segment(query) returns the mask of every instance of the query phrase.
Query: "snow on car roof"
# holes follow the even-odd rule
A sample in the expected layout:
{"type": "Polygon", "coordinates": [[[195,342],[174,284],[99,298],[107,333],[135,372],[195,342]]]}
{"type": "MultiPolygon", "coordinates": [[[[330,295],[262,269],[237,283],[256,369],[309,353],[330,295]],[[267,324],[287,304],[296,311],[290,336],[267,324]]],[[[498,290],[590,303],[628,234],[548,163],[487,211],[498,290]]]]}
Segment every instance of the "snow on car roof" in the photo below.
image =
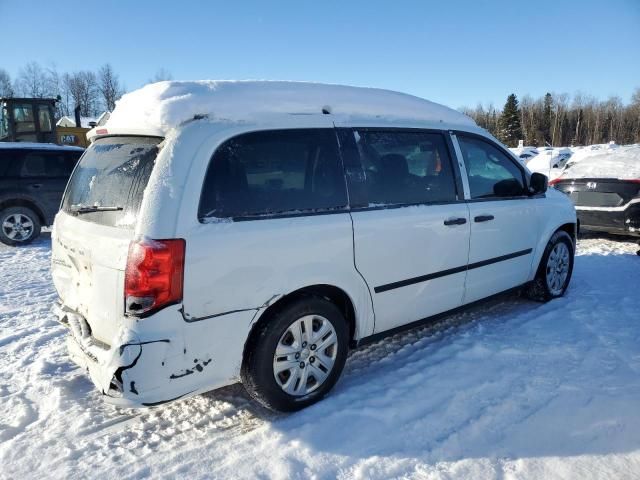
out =
{"type": "Polygon", "coordinates": [[[22,142],[0,142],[0,149],[36,149],[59,150],[74,150],[83,151],[84,148],[75,146],[61,145],[50,143],[22,142]]]}
{"type": "Polygon", "coordinates": [[[629,179],[640,179],[640,145],[636,145],[622,146],[613,149],[593,150],[582,150],[577,152],[565,168],[560,178],[606,178],[629,179]]]}
{"type": "Polygon", "coordinates": [[[261,114],[277,113],[284,114],[320,114],[324,111],[337,116],[411,120],[437,122],[463,126],[477,126],[471,118],[457,111],[412,95],[381,89],[303,82],[273,81],[258,81],[205,80],[201,81],[165,81],[147,85],[140,89],[125,95],[116,103],[116,107],[105,127],[124,129],[130,128],[166,131],[202,114],[219,121],[247,121],[261,114]]]}

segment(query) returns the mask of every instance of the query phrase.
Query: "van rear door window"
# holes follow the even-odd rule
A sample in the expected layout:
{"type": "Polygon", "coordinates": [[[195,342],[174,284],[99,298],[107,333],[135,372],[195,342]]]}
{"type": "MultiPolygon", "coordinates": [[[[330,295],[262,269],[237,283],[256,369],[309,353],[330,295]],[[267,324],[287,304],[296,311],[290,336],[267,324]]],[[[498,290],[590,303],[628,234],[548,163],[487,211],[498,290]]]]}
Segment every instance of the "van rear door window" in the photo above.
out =
{"type": "Polygon", "coordinates": [[[234,137],[221,145],[212,158],[205,179],[199,209],[199,217],[203,219],[209,217],[236,217],[296,213],[339,208],[348,205],[344,175],[339,155],[336,136],[332,129],[294,129],[253,132],[234,137]]]}
{"type": "Polygon", "coordinates": [[[65,212],[78,216],[83,220],[110,226],[125,228],[134,228],[143,198],[144,192],[152,172],[162,139],[155,137],[127,137],[121,136],[98,139],[87,149],[70,179],[63,202],[62,208],[65,212]]]}
{"type": "Polygon", "coordinates": [[[457,199],[454,173],[446,144],[442,134],[420,131],[376,130],[356,130],[356,141],[365,173],[368,201],[370,205],[393,205],[450,202],[457,199]]]}

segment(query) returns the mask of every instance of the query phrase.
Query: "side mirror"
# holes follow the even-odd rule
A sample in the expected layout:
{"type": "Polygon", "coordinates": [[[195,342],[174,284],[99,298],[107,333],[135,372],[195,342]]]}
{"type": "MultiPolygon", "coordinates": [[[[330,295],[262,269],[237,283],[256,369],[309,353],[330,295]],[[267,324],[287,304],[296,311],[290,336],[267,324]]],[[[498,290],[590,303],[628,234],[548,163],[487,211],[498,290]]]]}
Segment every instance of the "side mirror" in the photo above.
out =
{"type": "Polygon", "coordinates": [[[498,182],[493,186],[494,195],[498,197],[513,197],[522,196],[524,192],[521,183],[515,179],[506,179],[498,182]]]}
{"type": "Polygon", "coordinates": [[[529,187],[529,191],[531,195],[540,194],[546,192],[548,187],[548,179],[546,175],[537,172],[533,172],[530,178],[529,187]]]}

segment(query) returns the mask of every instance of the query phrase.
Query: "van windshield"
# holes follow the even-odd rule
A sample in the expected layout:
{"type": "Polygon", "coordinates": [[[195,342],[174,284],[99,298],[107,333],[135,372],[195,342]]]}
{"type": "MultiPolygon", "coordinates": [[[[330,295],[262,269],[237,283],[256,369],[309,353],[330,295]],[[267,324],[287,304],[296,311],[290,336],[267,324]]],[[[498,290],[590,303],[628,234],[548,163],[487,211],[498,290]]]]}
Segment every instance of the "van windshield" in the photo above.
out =
{"type": "Polygon", "coordinates": [[[145,190],[155,163],[156,158],[161,146],[162,139],[156,137],[120,136],[97,139],[84,153],[69,182],[62,205],[62,210],[81,219],[108,226],[131,229],[135,226],[145,190]]]}

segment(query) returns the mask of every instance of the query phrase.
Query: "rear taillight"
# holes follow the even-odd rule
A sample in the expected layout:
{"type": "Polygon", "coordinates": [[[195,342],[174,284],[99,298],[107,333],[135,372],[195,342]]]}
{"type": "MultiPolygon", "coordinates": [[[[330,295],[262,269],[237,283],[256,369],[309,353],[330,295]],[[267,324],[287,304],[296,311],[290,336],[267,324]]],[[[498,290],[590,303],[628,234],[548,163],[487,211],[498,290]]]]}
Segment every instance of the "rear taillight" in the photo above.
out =
{"type": "Polygon", "coordinates": [[[560,182],[561,180],[561,178],[556,178],[554,179],[549,181],[548,184],[549,186],[553,186],[560,182]]]}
{"type": "Polygon", "coordinates": [[[133,315],[141,315],[181,301],[183,293],[184,263],[186,243],[184,239],[152,240],[148,238],[130,243],[125,274],[124,290],[125,302],[125,313],[133,315]]]}

